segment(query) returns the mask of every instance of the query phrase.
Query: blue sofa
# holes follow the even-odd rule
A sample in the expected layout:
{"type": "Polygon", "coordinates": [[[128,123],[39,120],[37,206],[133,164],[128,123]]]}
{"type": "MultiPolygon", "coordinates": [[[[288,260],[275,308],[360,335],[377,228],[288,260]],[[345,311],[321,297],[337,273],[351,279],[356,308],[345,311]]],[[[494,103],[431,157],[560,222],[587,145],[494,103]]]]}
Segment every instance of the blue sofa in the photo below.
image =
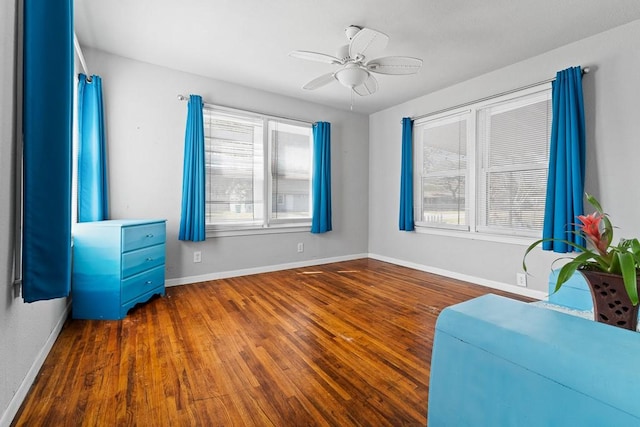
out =
{"type": "MultiPolygon", "coordinates": [[[[638,333],[602,324],[576,316],[494,295],[487,295],[447,308],[441,312],[436,325],[431,366],[428,411],[429,427],[450,426],[598,426],[640,425],[640,373],[637,367],[640,356],[640,337],[638,333]]],[[[584,310],[584,305],[572,308],[584,310]]]]}

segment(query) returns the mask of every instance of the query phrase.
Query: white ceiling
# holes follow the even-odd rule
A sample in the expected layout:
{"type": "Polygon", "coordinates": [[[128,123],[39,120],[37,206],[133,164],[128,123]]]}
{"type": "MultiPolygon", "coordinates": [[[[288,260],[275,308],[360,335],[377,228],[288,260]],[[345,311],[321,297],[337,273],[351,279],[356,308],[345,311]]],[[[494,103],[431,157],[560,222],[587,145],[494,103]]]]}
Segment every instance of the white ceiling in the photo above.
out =
{"type": "Polygon", "coordinates": [[[555,48],[640,18],[640,0],[268,0],[75,0],[75,29],[81,45],[146,62],[347,110],[350,104],[350,90],[335,82],[314,91],[302,90],[303,85],[318,76],[335,70],[337,66],[292,58],[287,55],[291,50],[309,50],[334,55],[338,47],[347,43],[343,29],[349,25],[365,26],[389,34],[390,41],[382,56],[400,55],[418,57],[425,61],[418,75],[404,76],[375,75],[380,83],[378,93],[365,97],[355,96],[354,111],[364,113],[375,112],[555,48]]]}

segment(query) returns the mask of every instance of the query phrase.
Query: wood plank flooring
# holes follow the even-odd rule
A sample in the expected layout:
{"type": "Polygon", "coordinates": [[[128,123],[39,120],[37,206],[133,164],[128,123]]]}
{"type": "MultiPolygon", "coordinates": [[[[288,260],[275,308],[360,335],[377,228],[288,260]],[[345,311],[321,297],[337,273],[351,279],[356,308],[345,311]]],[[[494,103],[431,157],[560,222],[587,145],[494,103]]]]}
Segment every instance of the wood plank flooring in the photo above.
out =
{"type": "Polygon", "coordinates": [[[370,259],[358,260],[167,288],[167,295],[134,308],[123,321],[68,320],[15,419],[14,426],[409,426],[425,426],[426,418],[431,350],[436,317],[444,307],[488,293],[509,294],[370,259]]]}

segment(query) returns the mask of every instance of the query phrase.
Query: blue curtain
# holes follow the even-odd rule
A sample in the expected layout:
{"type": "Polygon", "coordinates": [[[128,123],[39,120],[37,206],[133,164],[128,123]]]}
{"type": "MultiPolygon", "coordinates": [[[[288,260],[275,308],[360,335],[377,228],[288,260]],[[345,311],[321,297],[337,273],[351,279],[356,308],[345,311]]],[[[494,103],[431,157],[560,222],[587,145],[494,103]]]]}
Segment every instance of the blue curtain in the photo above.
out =
{"type": "Polygon", "coordinates": [[[312,222],[311,233],[324,233],[332,230],[331,193],[331,157],[330,150],[331,130],[330,123],[326,122],[318,122],[313,125],[313,165],[312,188],[312,222]]]}
{"type": "MultiPolygon", "coordinates": [[[[585,140],[585,124],[582,85],[582,75],[580,67],[574,67],[558,72],[552,87],[552,95],[553,115],[550,148],[550,155],[543,232],[543,238],[563,239],[581,245],[585,244],[584,239],[576,233],[577,216],[583,214],[586,145],[585,140]]],[[[560,241],[548,241],[543,243],[543,249],[561,253],[572,252],[574,248],[560,241]]]]}
{"type": "Polygon", "coordinates": [[[23,263],[22,267],[23,285],[23,297],[26,302],[31,302],[68,296],[70,289],[71,265],[71,188],[73,65],[73,0],[24,0],[23,101],[23,232],[23,263]]]}
{"type": "Polygon", "coordinates": [[[181,219],[179,234],[179,240],[196,241],[205,241],[205,172],[204,149],[203,106],[201,97],[197,95],[190,95],[186,125],[184,155],[181,219]]]}
{"type": "Polygon", "coordinates": [[[79,137],[78,160],[78,221],[83,222],[104,220],[108,218],[108,188],[106,158],[106,152],[103,111],[102,90],[102,82],[100,77],[95,75],[88,80],[84,74],[80,74],[78,85],[78,117],[79,137]]]}
{"type": "Polygon", "coordinates": [[[413,121],[409,118],[402,118],[402,149],[401,172],[400,206],[399,221],[399,230],[406,231],[410,231],[414,230],[413,204],[413,165],[412,142],[412,131],[413,121]]]}

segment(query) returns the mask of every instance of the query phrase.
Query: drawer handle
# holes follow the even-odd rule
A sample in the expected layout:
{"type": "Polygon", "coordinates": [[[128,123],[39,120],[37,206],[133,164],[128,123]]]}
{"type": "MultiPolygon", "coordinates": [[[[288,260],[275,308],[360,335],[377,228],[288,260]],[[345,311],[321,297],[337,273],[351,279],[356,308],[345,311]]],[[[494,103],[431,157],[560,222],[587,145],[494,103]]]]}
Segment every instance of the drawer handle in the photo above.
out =
{"type": "Polygon", "coordinates": [[[151,284],[154,282],[150,280],[149,280],[145,282],[147,283],[145,284],[151,284]]]}
{"type": "Polygon", "coordinates": [[[149,257],[145,259],[147,260],[145,261],[149,262],[155,260],[153,258],[149,257]]]}
{"type": "Polygon", "coordinates": [[[145,235],[147,236],[145,237],[150,238],[154,237],[154,235],[150,233],[150,234],[145,235]]]}

